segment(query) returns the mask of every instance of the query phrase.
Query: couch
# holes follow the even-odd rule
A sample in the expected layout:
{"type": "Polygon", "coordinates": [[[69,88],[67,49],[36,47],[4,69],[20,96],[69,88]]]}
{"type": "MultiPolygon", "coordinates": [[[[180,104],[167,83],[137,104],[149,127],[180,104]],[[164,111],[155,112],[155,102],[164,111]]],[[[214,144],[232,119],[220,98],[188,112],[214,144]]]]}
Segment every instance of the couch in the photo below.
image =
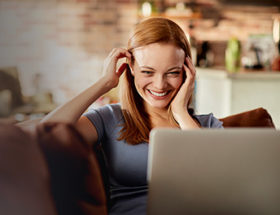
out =
{"type": "MultiPolygon", "coordinates": [[[[0,214],[11,215],[33,215],[37,214],[44,215],[70,215],[78,214],[80,215],[107,214],[108,202],[108,187],[106,179],[106,174],[102,171],[101,154],[100,149],[91,149],[89,145],[72,125],[63,123],[46,123],[37,125],[37,121],[32,121],[15,125],[0,124],[0,214]]],[[[275,128],[272,120],[268,112],[262,108],[256,109],[219,119],[224,123],[224,128],[233,127],[260,127],[275,128]]]]}

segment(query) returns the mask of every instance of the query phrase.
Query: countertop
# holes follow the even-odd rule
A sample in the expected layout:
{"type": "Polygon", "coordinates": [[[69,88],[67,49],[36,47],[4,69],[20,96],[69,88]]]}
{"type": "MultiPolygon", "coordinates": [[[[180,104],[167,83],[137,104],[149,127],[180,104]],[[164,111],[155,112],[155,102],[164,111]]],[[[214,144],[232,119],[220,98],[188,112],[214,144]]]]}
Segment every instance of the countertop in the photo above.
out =
{"type": "Polygon", "coordinates": [[[280,81],[280,71],[270,71],[246,70],[242,69],[238,72],[234,73],[230,73],[225,70],[225,69],[220,67],[206,68],[196,67],[197,75],[198,78],[202,76],[205,78],[205,77],[210,78],[219,78],[238,79],[252,79],[250,80],[256,79],[261,80],[259,79],[266,80],[271,80],[271,79],[280,81]]]}

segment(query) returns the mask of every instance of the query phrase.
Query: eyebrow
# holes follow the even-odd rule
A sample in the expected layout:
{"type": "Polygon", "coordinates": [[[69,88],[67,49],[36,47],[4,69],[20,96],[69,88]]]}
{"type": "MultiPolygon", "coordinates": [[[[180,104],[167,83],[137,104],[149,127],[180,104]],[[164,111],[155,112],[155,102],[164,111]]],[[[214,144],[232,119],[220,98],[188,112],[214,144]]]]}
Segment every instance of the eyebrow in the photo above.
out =
{"type": "MultiPolygon", "coordinates": [[[[155,71],[155,69],[151,67],[147,66],[140,66],[141,69],[149,69],[155,71]]],[[[169,68],[167,71],[167,72],[175,69],[180,69],[181,71],[182,67],[176,66],[175,67],[169,68]]]]}

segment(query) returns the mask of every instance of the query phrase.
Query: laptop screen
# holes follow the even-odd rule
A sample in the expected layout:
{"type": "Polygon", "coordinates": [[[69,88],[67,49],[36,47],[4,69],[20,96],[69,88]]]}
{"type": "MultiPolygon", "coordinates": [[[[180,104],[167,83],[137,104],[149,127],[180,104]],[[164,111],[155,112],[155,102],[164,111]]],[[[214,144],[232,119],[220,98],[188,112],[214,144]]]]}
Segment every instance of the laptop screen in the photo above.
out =
{"type": "Polygon", "coordinates": [[[151,132],[148,165],[148,180],[149,184],[148,203],[148,214],[280,214],[280,131],[271,129],[211,129],[191,130],[185,131],[177,129],[158,129],[151,132]]]}

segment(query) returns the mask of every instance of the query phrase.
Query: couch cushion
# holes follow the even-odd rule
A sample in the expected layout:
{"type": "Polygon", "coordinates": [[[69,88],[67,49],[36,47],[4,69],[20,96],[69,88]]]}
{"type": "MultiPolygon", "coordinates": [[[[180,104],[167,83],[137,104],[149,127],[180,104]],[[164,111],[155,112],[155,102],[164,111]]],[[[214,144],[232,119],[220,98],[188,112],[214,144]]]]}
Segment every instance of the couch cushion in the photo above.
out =
{"type": "Polygon", "coordinates": [[[81,215],[98,214],[102,215],[107,213],[106,204],[106,198],[99,168],[94,153],[90,144],[86,143],[80,134],[72,125],[61,123],[45,123],[37,126],[37,135],[40,146],[45,155],[51,174],[51,179],[52,191],[58,212],[61,215],[66,215],[77,214],[81,215]]]}
{"type": "Polygon", "coordinates": [[[7,215],[19,215],[17,214],[26,215],[52,215],[57,214],[55,208],[54,201],[51,195],[50,186],[50,178],[47,165],[40,149],[36,143],[35,139],[21,129],[13,125],[0,124],[0,214],[7,215]]]}
{"type": "Polygon", "coordinates": [[[275,128],[271,117],[269,113],[263,108],[259,108],[252,110],[233,115],[223,118],[219,119],[223,122],[223,127],[264,127],[275,128]]]}

